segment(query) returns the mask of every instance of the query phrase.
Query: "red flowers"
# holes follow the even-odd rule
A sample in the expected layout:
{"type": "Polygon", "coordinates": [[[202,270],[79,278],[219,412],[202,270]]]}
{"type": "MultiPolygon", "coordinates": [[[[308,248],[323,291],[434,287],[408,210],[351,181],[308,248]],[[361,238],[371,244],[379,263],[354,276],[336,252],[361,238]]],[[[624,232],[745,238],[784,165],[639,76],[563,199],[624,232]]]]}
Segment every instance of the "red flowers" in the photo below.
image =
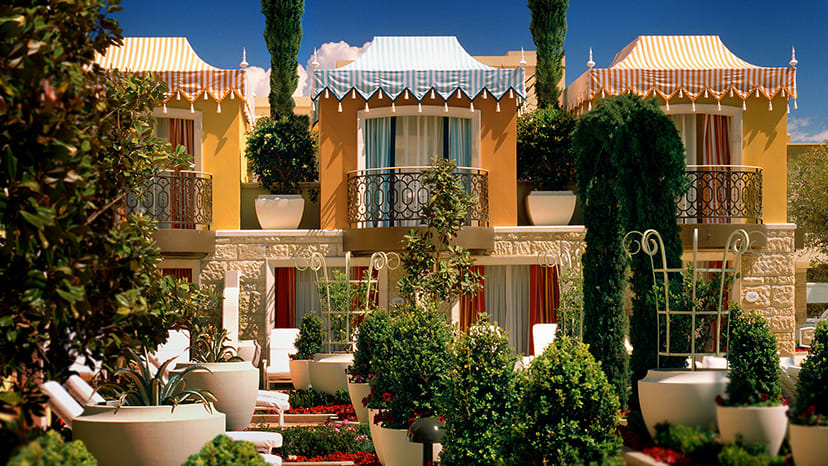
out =
{"type": "Polygon", "coordinates": [[[383,401],[388,402],[390,402],[392,398],[392,395],[388,392],[384,392],[382,395],[383,401]]]}
{"type": "Polygon", "coordinates": [[[762,393],[760,396],[761,400],[764,401],[768,401],[770,398],[769,394],[766,393],[762,393]]]}
{"type": "Polygon", "coordinates": [[[715,403],[719,406],[723,406],[725,405],[725,401],[723,397],[721,395],[717,395],[715,399],[715,403]]]}
{"type": "Polygon", "coordinates": [[[376,455],[368,452],[347,453],[341,452],[336,452],[322,456],[310,457],[298,456],[291,456],[287,459],[291,461],[301,462],[299,461],[310,462],[335,461],[351,461],[357,466],[379,466],[380,464],[376,455]]]}
{"type": "Polygon", "coordinates": [[[692,460],[679,452],[667,448],[657,447],[649,447],[651,448],[646,448],[641,452],[657,460],[670,465],[677,465],[681,466],[694,464],[692,460]]]}

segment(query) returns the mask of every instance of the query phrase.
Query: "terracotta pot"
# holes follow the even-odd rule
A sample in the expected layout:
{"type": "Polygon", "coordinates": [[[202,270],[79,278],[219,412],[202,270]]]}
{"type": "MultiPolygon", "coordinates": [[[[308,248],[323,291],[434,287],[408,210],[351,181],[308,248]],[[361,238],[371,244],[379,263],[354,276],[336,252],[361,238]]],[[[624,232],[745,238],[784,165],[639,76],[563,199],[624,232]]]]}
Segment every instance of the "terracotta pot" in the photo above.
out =
{"type": "Polygon", "coordinates": [[[178,363],[170,373],[174,374],[179,373],[189,366],[200,365],[208,368],[212,372],[200,371],[195,371],[185,374],[186,388],[208,389],[218,398],[215,404],[217,410],[226,415],[226,428],[230,431],[240,431],[248,427],[254,411],[259,383],[259,371],[246,361],[239,362],[205,363],[178,363]]]}
{"type": "Polygon", "coordinates": [[[828,458],[828,427],[824,426],[809,426],[790,424],[790,435],[789,439],[794,461],[797,466],[820,466],[825,465],[828,458]]]}
{"type": "Polygon", "coordinates": [[[768,455],[776,456],[785,436],[787,425],[786,406],[757,407],[753,406],[717,406],[717,420],[722,441],[727,444],[734,442],[740,437],[747,441],[765,444],[768,455]]]}
{"type": "Polygon", "coordinates": [[[729,381],[726,370],[700,370],[692,371],[685,369],[651,369],[645,378],[638,381],[639,395],[642,415],[651,437],[655,435],[655,424],[666,422],[675,425],[697,426],[707,428],[714,427],[716,423],[716,407],[715,400],[717,396],[724,395],[726,386],[729,381]]]}
{"type": "Polygon", "coordinates": [[[568,225],[574,212],[576,204],[576,195],[570,191],[532,191],[525,199],[527,215],[533,225],[568,225]]]}
{"type": "Polygon", "coordinates": [[[258,220],[261,228],[265,230],[286,229],[296,229],[299,225],[301,221],[304,208],[304,200],[301,195],[277,194],[279,195],[259,195],[255,201],[255,207],[258,220]]]}
{"type": "Polygon", "coordinates": [[[340,389],[347,390],[348,379],[346,371],[353,362],[353,354],[345,354],[317,353],[309,365],[310,384],[314,390],[324,392],[333,395],[340,389]]]}
{"type": "Polygon", "coordinates": [[[112,465],[135,466],[153,466],[180,465],[190,455],[196,453],[208,442],[225,431],[225,415],[215,409],[211,412],[202,404],[182,404],[173,410],[171,406],[126,406],[119,408],[117,414],[114,406],[88,405],[80,416],[73,420],[73,440],[81,440],[102,466],[112,465]]]}
{"type": "Polygon", "coordinates": [[[291,382],[296,390],[307,390],[310,386],[310,381],[309,368],[310,360],[290,360],[289,363],[291,382]]]}
{"type": "Polygon", "coordinates": [[[368,409],[363,404],[362,400],[370,394],[371,389],[369,383],[353,383],[349,380],[347,385],[350,398],[352,404],[358,420],[361,423],[368,423],[369,421],[368,409]]]}

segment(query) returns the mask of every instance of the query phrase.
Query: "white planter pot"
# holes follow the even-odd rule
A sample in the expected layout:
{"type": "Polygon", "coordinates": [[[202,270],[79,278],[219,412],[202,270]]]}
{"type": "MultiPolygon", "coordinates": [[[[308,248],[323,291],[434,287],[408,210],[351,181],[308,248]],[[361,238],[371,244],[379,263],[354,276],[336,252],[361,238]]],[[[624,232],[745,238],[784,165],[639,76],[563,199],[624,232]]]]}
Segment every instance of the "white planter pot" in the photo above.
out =
{"type": "Polygon", "coordinates": [[[255,207],[259,223],[262,229],[268,230],[275,229],[296,229],[299,225],[301,221],[304,208],[304,199],[299,195],[280,194],[278,195],[259,195],[255,201],[255,207]]]}
{"type": "Polygon", "coordinates": [[[362,400],[370,394],[371,389],[369,383],[353,383],[348,381],[347,385],[350,398],[352,404],[358,420],[361,423],[369,423],[368,408],[364,406],[362,400]]]}
{"type": "Polygon", "coordinates": [[[310,383],[312,388],[317,391],[321,391],[333,395],[340,389],[347,390],[348,379],[346,370],[353,362],[353,354],[340,354],[318,353],[310,363],[309,367],[310,383]]]}
{"type": "Polygon", "coordinates": [[[727,444],[734,442],[740,437],[747,441],[765,444],[768,455],[775,456],[778,452],[786,433],[787,425],[786,406],[755,407],[749,406],[741,407],[735,406],[717,406],[717,420],[722,441],[727,444]]]}
{"type": "Polygon", "coordinates": [[[153,406],[149,407],[127,406],[121,407],[116,414],[114,406],[88,405],[80,416],[73,420],[73,440],[81,440],[102,466],[112,465],[135,466],[153,466],[180,465],[190,455],[196,453],[208,442],[225,431],[225,415],[215,409],[210,413],[202,404],[182,404],[172,410],[172,406],[153,406]]]}
{"type": "Polygon", "coordinates": [[[289,365],[291,381],[295,390],[307,390],[310,386],[309,366],[310,360],[290,360],[289,365]]]}
{"type": "Polygon", "coordinates": [[[218,398],[215,405],[218,410],[226,415],[226,428],[230,431],[237,431],[244,430],[250,424],[255,406],[259,382],[259,371],[249,362],[244,361],[240,362],[206,363],[178,363],[171,374],[179,373],[189,366],[200,365],[208,368],[212,373],[204,371],[194,371],[185,375],[186,388],[208,389],[218,398]]]}
{"type": "Polygon", "coordinates": [[[532,224],[535,225],[568,225],[572,217],[576,204],[576,195],[570,191],[532,191],[525,199],[527,213],[532,224]]]}
{"type": "Polygon", "coordinates": [[[381,440],[382,432],[380,425],[374,423],[374,418],[380,410],[374,409],[368,409],[368,422],[370,435],[375,448],[375,451],[381,464],[387,464],[382,447],[384,445],[381,440]]]}
{"type": "Polygon", "coordinates": [[[642,415],[651,437],[655,435],[655,425],[666,421],[673,425],[683,425],[709,428],[716,425],[716,407],[715,400],[718,395],[724,395],[726,386],[729,381],[726,370],[718,370],[651,369],[645,378],[638,381],[639,395],[642,415]]]}
{"type": "Polygon", "coordinates": [[[789,439],[794,461],[797,466],[820,466],[825,465],[828,458],[828,427],[824,426],[809,426],[790,424],[790,430],[789,439]]]}
{"type": "MultiPolygon", "coordinates": [[[[423,464],[423,448],[422,444],[409,442],[407,438],[407,429],[395,429],[385,428],[380,425],[375,425],[372,420],[378,411],[379,410],[369,409],[369,422],[371,437],[380,463],[386,466],[419,466],[423,464]]],[[[441,444],[433,444],[433,461],[437,461],[442,448],[441,444]]]]}

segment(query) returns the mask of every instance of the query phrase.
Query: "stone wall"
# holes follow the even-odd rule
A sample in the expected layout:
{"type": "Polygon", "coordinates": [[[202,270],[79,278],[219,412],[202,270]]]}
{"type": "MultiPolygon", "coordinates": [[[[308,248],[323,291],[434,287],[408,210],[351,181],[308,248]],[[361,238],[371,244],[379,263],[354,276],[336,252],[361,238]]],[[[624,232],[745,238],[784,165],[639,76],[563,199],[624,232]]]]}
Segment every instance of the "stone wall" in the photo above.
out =
{"type": "Polygon", "coordinates": [[[494,229],[495,236],[494,240],[495,244],[491,256],[524,256],[537,257],[541,252],[553,256],[561,256],[567,253],[579,258],[585,247],[585,237],[586,231],[583,226],[558,226],[556,227],[498,227],[494,229]]]}

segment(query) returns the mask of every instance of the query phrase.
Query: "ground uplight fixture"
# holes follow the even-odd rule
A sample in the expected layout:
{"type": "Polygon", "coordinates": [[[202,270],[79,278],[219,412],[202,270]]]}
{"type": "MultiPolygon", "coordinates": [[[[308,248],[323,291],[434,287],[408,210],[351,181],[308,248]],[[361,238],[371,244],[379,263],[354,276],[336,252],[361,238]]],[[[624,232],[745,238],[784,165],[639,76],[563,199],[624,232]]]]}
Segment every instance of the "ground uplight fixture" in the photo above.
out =
{"type": "Polygon", "coordinates": [[[433,464],[433,443],[439,443],[445,432],[443,424],[436,418],[432,417],[428,417],[418,419],[409,427],[407,435],[409,442],[423,444],[423,465],[426,466],[433,464]]]}

